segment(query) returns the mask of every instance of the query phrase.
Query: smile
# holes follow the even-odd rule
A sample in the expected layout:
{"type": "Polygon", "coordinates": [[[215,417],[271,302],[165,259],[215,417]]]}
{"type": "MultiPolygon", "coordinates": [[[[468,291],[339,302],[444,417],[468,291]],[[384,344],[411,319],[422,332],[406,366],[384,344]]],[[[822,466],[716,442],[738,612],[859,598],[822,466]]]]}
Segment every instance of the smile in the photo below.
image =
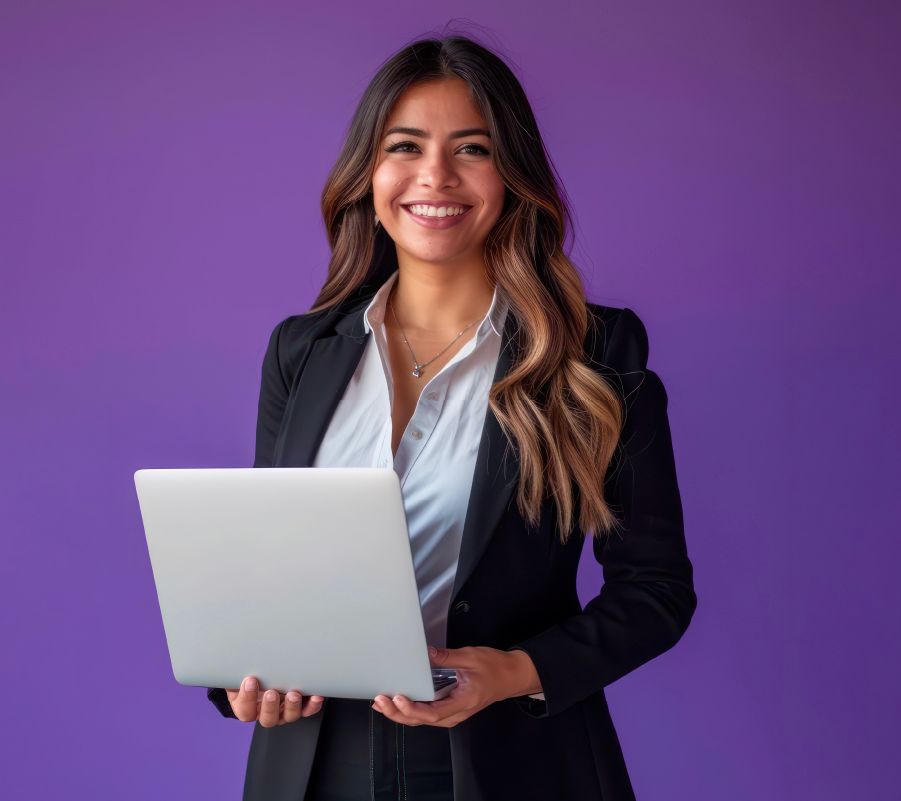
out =
{"type": "MultiPolygon", "coordinates": [[[[436,229],[443,229],[453,227],[462,221],[469,213],[473,207],[466,207],[463,212],[453,215],[439,216],[415,214],[409,206],[402,206],[405,213],[416,222],[424,227],[436,229]]],[[[414,204],[417,209],[422,209],[422,206],[414,204]]]]}

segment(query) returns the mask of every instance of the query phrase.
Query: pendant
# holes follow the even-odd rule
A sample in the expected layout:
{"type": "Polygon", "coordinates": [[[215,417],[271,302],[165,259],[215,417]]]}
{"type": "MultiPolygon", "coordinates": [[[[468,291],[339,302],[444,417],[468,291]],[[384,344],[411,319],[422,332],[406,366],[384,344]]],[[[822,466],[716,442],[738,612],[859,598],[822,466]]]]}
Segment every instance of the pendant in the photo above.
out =
{"type": "Polygon", "coordinates": [[[420,377],[422,373],[421,369],[421,365],[417,364],[413,367],[412,374],[415,377],[419,378],[420,377]]]}

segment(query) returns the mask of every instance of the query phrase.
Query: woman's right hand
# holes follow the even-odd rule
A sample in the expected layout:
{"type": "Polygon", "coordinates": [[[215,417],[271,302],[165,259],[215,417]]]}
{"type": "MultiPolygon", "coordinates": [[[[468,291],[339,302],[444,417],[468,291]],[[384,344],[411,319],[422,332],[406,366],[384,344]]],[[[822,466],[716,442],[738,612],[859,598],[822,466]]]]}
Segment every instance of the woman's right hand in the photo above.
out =
{"type": "Polygon", "coordinates": [[[294,722],[300,718],[314,715],[321,710],[324,700],[322,696],[314,695],[305,697],[296,689],[284,694],[272,689],[262,692],[259,688],[259,683],[254,676],[246,676],[238,689],[225,689],[233,711],[238,719],[244,722],[259,721],[261,726],[268,728],[294,722]]]}

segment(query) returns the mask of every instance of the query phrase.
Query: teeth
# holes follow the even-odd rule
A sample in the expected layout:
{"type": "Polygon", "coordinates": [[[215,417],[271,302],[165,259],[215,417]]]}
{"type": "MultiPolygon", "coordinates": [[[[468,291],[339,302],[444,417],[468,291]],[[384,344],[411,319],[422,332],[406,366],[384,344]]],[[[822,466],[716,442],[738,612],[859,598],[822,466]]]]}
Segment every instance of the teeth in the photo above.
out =
{"type": "Polygon", "coordinates": [[[438,217],[453,216],[457,216],[465,212],[465,208],[444,206],[439,207],[423,204],[407,206],[413,213],[419,216],[438,217]]]}

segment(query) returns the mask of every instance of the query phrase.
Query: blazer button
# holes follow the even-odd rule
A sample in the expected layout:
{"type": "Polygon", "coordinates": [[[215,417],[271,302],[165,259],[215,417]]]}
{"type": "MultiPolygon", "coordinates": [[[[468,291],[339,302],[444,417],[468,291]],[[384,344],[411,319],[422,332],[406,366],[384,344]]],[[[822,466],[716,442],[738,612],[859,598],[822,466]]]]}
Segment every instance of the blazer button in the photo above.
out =
{"type": "Polygon", "coordinates": [[[454,613],[467,613],[470,609],[469,603],[465,601],[461,601],[456,604],[454,608],[454,613]]]}

